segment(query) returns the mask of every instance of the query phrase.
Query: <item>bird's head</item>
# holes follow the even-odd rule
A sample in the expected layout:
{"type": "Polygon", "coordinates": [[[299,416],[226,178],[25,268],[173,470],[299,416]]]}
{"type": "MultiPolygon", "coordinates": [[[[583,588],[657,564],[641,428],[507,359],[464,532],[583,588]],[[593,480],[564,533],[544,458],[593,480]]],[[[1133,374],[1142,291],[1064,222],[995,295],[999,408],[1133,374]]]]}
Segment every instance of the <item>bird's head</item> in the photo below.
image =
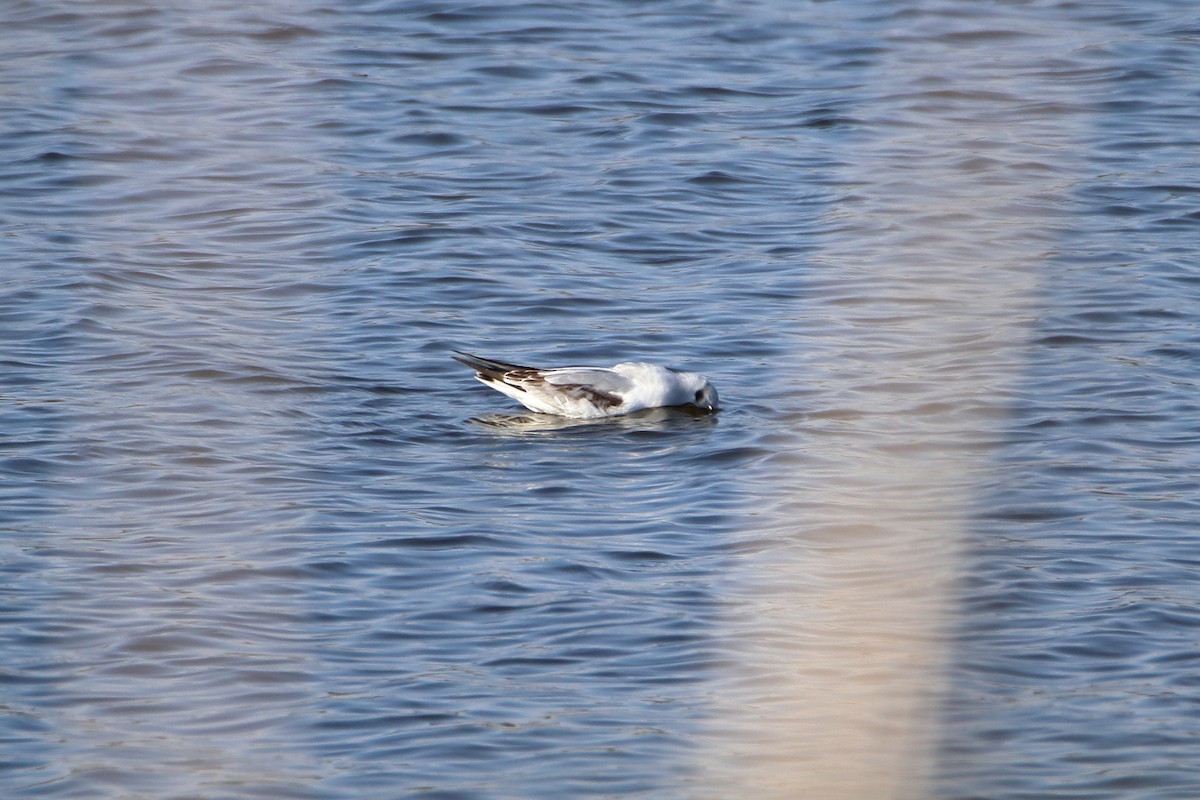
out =
{"type": "Polygon", "coordinates": [[[707,379],[699,375],[694,375],[691,405],[707,411],[716,411],[719,407],[719,400],[717,390],[707,379]]]}

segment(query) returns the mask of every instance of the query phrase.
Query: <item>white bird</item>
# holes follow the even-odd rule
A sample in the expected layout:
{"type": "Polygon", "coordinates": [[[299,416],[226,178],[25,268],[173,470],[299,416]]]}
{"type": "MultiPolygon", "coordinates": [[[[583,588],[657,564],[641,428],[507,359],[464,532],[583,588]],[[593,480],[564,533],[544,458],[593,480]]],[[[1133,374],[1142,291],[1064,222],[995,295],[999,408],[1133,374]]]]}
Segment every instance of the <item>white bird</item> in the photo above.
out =
{"type": "Polygon", "coordinates": [[[545,369],[521,366],[482,358],[458,351],[454,359],[475,370],[475,379],[515,399],[532,411],[579,419],[618,416],[645,409],[669,406],[692,406],[708,411],[718,409],[718,393],[704,376],[643,362],[623,362],[610,367],[575,366],[545,369]]]}

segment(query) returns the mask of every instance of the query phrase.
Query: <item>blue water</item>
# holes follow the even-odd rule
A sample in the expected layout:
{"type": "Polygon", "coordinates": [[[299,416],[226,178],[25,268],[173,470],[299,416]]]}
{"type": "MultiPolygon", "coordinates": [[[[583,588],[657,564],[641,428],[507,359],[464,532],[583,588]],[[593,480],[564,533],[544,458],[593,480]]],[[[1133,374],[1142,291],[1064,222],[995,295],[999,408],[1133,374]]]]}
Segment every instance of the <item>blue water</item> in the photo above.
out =
{"type": "Polygon", "coordinates": [[[179,3],[16,0],[2,9],[0,76],[0,796],[18,798],[786,798],[1194,798],[1200,785],[1198,608],[1200,276],[1200,18],[1190,3],[609,2],[179,3]],[[669,410],[582,426],[531,416],[448,358],[451,348],[536,365],[650,360],[709,375],[725,406],[715,417],[669,410]]]}

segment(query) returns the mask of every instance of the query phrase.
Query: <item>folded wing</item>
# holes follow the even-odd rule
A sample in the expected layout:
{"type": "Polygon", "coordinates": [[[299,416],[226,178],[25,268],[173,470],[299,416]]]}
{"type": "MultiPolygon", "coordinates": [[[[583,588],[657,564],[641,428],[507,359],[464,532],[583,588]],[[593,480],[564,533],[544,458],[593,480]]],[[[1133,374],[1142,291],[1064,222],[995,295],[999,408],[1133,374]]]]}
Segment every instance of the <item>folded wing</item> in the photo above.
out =
{"type": "Polygon", "coordinates": [[[474,369],[480,381],[517,400],[531,410],[574,417],[592,417],[607,416],[624,403],[624,396],[632,387],[632,382],[624,376],[610,369],[596,367],[571,367],[548,369],[531,368],[459,353],[456,360],[474,369]]]}

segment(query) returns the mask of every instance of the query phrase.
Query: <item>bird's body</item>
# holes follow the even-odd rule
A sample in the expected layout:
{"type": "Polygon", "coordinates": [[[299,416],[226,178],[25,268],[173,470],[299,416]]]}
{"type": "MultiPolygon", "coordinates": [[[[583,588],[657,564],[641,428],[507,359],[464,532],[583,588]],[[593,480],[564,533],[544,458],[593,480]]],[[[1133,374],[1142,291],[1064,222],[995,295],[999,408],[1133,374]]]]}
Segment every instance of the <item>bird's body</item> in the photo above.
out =
{"type": "Polygon", "coordinates": [[[579,419],[618,416],[649,408],[690,405],[710,411],[716,410],[718,401],[716,390],[703,376],[643,362],[623,362],[610,367],[566,367],[542,369],[489,360],[456,351],[455,359],[476,371],[475,377],[485,384],[515,399],[532,411],[579,419]]]}

